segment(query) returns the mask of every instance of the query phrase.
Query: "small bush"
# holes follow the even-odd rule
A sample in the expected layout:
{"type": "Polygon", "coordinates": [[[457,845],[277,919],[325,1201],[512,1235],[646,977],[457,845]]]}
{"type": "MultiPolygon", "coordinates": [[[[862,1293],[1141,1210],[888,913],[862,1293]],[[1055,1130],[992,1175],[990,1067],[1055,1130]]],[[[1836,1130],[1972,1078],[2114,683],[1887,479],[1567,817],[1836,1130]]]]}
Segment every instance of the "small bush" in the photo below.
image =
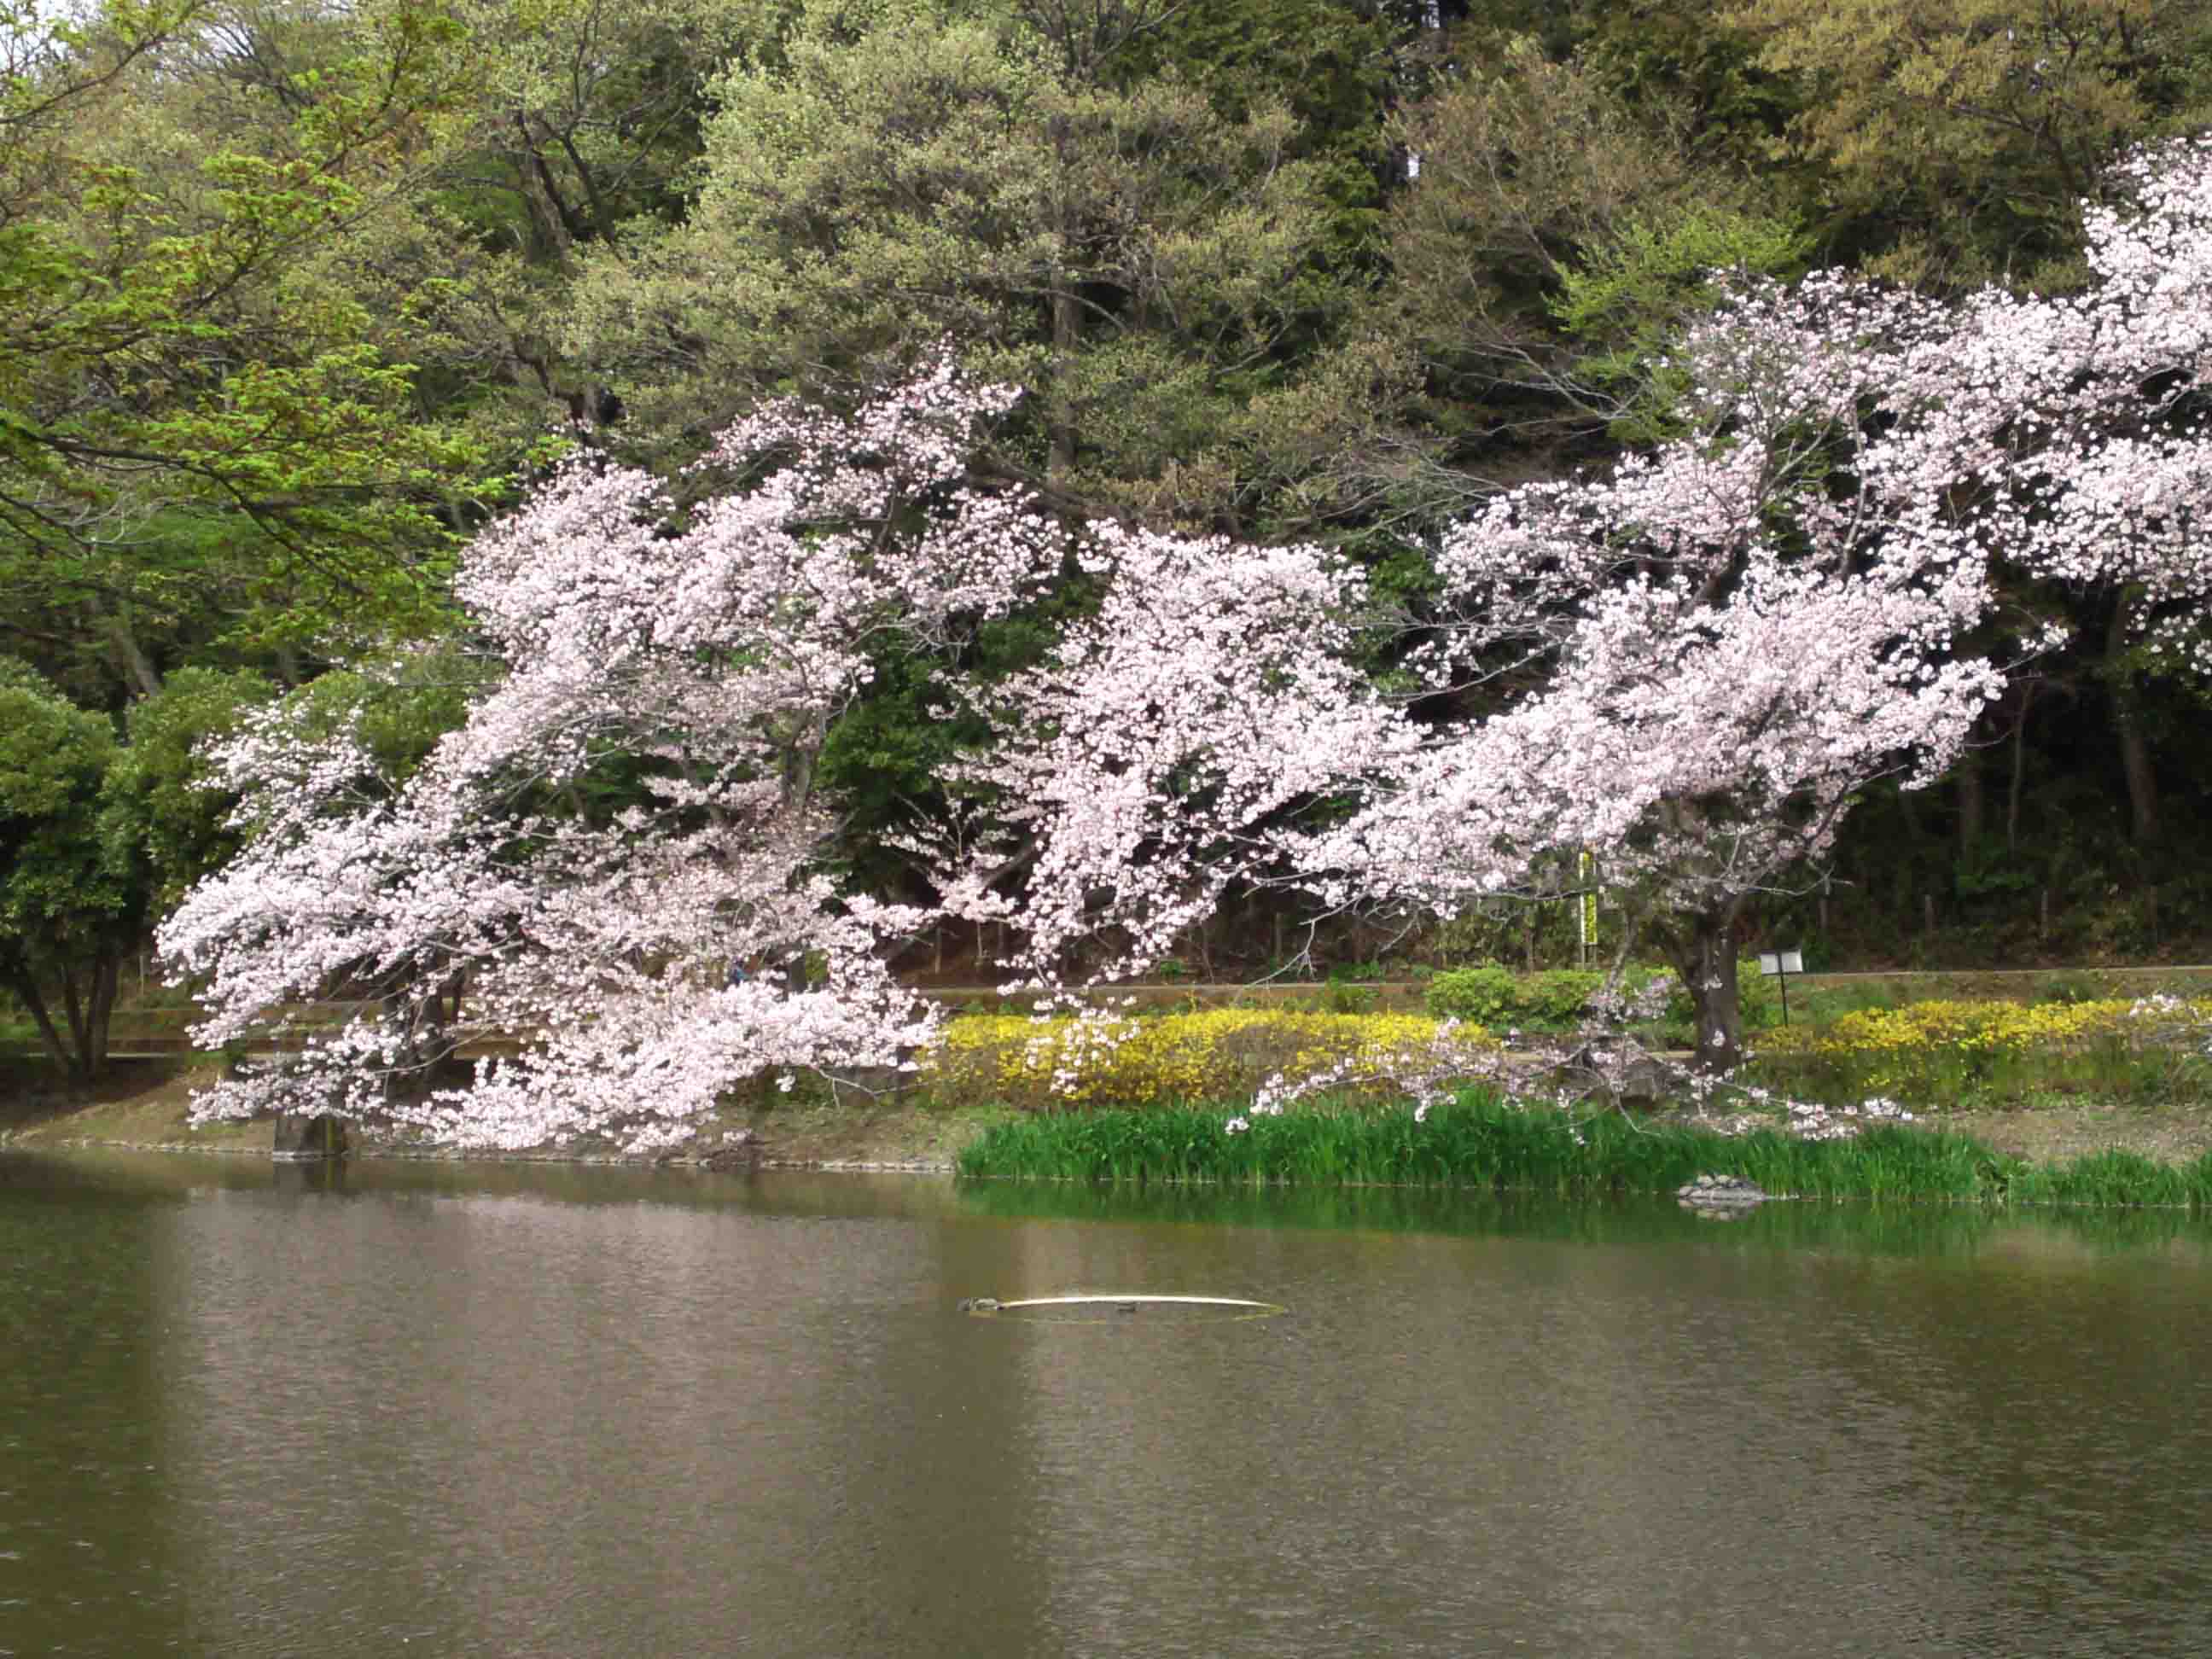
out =
{"type": "MultiPolygon", "coordinates": [[[[1440,972],[1431,978],[1425,991],[1425,1006],[1431,1015],[1473,1022],[1491,1029],[1510,1027],[1555,1031],[1572,1029],[1584,1019],[1590,1000],[1604,987],[1607,975],[1596,970],[1562,968],[1521,976],[1493,964],[1440,972]]],[[[1623,988],[1632,994],[1641,992],[1657,975],[1668,970],[1632,963],[1623,975],[1623,988]]],[[[1687,1000],[1684,995],[1681,1018],[1688,1017],[1687,1000]]]]}
{"type": "Polygon", "coordinates": [[[1560,1028],[1573,1026],[1582,1019],[1589,1002],[1605,983],[1606,975],[1588,969],[1564,969],[1542,971],[1528,976],[1519,987],[1526,1023],[1541,1027],[1560,1028]]]}
{"type": "Polygon", "coordinates": [[[1516,976],[1505,968],[1495,964],[1438,972],[1430,981],[1425,991],[1425,1006],[1431,1015],[1474,1022],[1492,1028],[1513,1024],[1518,1011],[1518,989],[1516,976]]]}
{"type": "Polygon", "coordinates": [[[1333,980],[1324,988],[1322,1000],[1324,1010],[1332,1015],[1357,1017],[1374,1013],[1378,1001],[1377,993],[1371,987],[1333,980]]]}
{"type": "Polygon", "coordinates": [[[2038,1000],[2067,1005],[2085,1005],[2111,1000],[2109,992],[2101,976],[2091,970],[2062,970],[2045,976],[2038,983],[2038,1000]]]}

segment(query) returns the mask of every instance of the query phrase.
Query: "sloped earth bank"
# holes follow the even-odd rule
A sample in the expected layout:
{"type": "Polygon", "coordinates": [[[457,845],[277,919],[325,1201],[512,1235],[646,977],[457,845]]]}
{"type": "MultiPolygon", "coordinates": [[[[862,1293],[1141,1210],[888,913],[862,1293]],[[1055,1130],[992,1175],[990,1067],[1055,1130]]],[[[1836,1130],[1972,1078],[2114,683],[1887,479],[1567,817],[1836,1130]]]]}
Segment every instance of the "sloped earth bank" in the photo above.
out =
{"type": "MultiPolygon", "coordinates": [[[[98,1146],[268,1155],[273,1135],[268,1121],[191,1126],[187,1115],[191,1089],[211,1079],[205,1071],[178,1071],[157,1063],[123,1062],[88,1100],[71,1100],[39,1066],[0,1066],[0,1142],[28,1148],[98,1146]]],[[[887,1098],[838,1104],[790,1103],[732,1110],[676,1158],[696,1163],[757,1144],[763,1165],[949,1172],[958,1152],[1001,1115],[998,1109],[926,1107],[887,1098]]],[[[2212,1151],[2212,1098],[2143,1108],[2084,1097],[2073,1103],[2009,1110],[1947,1113],[1923,1121],[1979,1140],[1994,1150],[2044,1164],[2117,1147],[2167,1162],[2187,1162],[2212,1151]]],[[[379,1156],[453,1156],[437,1148],[369,1134],[356,1139],[359,1152],[379,1156]]],[[[621,1161],[612,1147],[573,1145],[511,1156],[552,1160],[621,1161]]]]}
{"type": "MultiPolygon", "coordinates": [[[[40,1068],[0,1066],[0,1144],[31,1149],[88,1146],[269,1155],[274,1132],[269,1121],[192,1126],[188,1108],[192,1091],[214,1080],[206,1067],[179,1072],[155,1063],[120,1062],[111,1079],[84,1100],[73,1100],[40,1068]]],[[[706,1162],[720,1152],[745,1162],[745,1148],[757,1146],[764,1166],[950,1172],[955,1156],[1000,1113],[978,1109],[921,1108],[888,1098],[837,1104],[802,1103],[728,1111],[689,1147],[665,1162],[706,1162]]],[[[355,1150],[372,1157],[457,1157],[462,1154],[404,1139],[356,1132],[355,1150]]],[[[499,1156],[547,1161],[629,1161],[612,1146],[578,1144],[499,1156]]]]}

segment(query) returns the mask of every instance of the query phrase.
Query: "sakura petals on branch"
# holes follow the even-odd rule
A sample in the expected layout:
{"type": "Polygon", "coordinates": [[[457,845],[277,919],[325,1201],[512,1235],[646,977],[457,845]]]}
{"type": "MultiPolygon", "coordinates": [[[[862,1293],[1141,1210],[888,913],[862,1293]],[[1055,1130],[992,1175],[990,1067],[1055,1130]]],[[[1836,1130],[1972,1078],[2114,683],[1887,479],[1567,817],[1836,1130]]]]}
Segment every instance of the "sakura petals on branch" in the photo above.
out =
{"type": "Polygon", "coordinates": [[[941,368],[848,415],[776,405],[725,434],[711,459],[754,479],[678,518],[657,479],[586,458],[566,468],[469,548],[456,586],[501,672],[416,770],[388,772],[350,722],[318,733],[296,705],[256,719],[225,758],[258,834],[239,860],[191,893],[160,938],[173,973],[201,982],[210,1046],[287,1035],[301,1049],[247,1069],[197,1103],[203,1115],[240,1115],[303,1103],[394,1123],[462,1146],[516,1147],[588,1134],[641,1152],[679,1141],[728,1089],[764,1073],[896,1071],[933,1030],[934,1012],[893,980],[885,957],[931,914],[840,892],[822,870],[835,819],[811,781],[823,746],[884,653],[930,655],[1036,592],[1058,559],[1056,527],[961,483],[974,427],[1007,406],[1007,393],[965,387],[941,368]],[[334,995],[360,1005],[343,1024],[299,1023],[294,1010],[334,995]],[[465,1045],[493,1054],[463,1066],[465,1045]]]}

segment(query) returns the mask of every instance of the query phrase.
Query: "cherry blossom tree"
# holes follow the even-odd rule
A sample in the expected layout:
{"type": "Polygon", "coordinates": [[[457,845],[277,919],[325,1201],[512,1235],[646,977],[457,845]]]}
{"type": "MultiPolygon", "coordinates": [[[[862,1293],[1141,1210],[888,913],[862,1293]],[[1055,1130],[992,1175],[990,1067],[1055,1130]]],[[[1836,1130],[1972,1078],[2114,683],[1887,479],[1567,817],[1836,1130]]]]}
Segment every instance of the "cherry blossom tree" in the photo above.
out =
{"type": "Polygon", "coordinates": [[[1740,1058],[1735,966],[1738,917],[1761,894],[1789,890],[1824,857],[1853,798],[1884,775],[1929,782],[1952,763],[2002,679],[1997,665],[1957,646],[1990,610],[1989,555],[2013,533],[2010,497],[1960,488],[2002,459],[2001,410],[1987,401],[1958,399],[1947,368],[1948,319],[1909,298],[1823,279],[1790,289],[1747,287],[1688,335],[1674,368],[1685,379],[1682,436],[1624,460],[1609,477],[1528,486],[1500,496],[1446,538],[1437,562],[1440,593],[1411,661],[1431,696],[1484,695],[1491,708],[1428,723],[1419,752],[1324,847],[1333,894],[1451,912],[1476,897],[1554,895],[1579,886],[1584,853],[1691,989],[1702,1062],[1725,1070],[1740,1058]]]}
{"type": "Polygon", "coordinates": [[[1761,894],[1791,890],[1819,866],[1854,799],[1883,775],[1926,784],[1954,761],[2013,661],[2054,642],[2032,617],[2001,627],[1993,568],[2124,592],[2135,637],[2169,661],[2212,666],[2204,636],[2212,457],[2203,443],[2202,366],[2212,325],[2212,142],[2142,151],[2121,166],[2134,204],[2088,214],[2092,287],[2064,299],[1988,292],[1949,308],[1826,273],[1794,286],[1743,283],[1654,370],[1678,388],[1674,434],[1598,477],[1530,485],[1500,495],[1442,539],[1425,603],[1392,623],[1370,605],[1355,574],[1312,550],[1208,547],[1179,564],[1133,538],[1109,562],[1112,597],[1041,672],[1001,690],[1002,751],[987,781],[1011,802],[1007,839],[973,863],[957,903],[1016,922],[1041,973],[1088,946],[1109,975],[1142,967],[1238,880],[1301,888],[1320,903],[1452,913],[1477,902],[1572,892],[1588,854],[1640,933],[1671,956],[1694,998],[1702,1061],[1725,1069],[1740,1056],[1735,923],[1761,894]],[[1348,666],[1394,630],[1396,686],[1348,666]],[[1025,857],[1035,872],[1018,897],[987,884],[1025,857]]]}
{"type": "Polygon", "coordinates": [[[240,858],[191,892],[160,933],[174,974],[199,982],[209,1013],[197,1039],[210,1047],[274,1036],[300,1046],[201,1097],[202,1116],[326,1110],[410,1125],[460,1145],[512,1147],[593,1133],[641,1151],[680,1140],[735,1083],[763,1072],[896,1066],[931,1030],[931,1012],[890,975],[884,957],[922,913],[839,890],[823,866],[836,807],[814,785],[815,758],[884,652],[940,653],[1027,596],[1059,561],[1057,529],[1007,499],[965,489],[962,467],[976,429],[1010,401],[935,372],[844,417],[780,404],[732,427],[700,466],[740,482],[681,513],[653,477],[586,457],[568,465],[470,548],[457,586],[499,677],[411,772],[376,754],[356,716],[309,723],[296,700],[258,715],[221,758],[256,835],[240,858]],[[518,1052],[478,1062],[465,1085],[451,1080],[459,1043],[489,1032],[511,1039],[518,1052]],[[336,1029],[298,1018],[299,1005],[339,992],[365,1005],[336,1029]]]}
{"type": "Polygon", "coordinates": [[[844,418],[778,404],[732,429],[703,465],[741,482],[683,513],[643,474],[580,463],[472,547],[459,588],[503,676],[412,773],[386,765],[355,727],[306,728],[284,708],[257,719],[225,758],[259,833],[241,860],[196,890],[162,933],[169,959],[207,986],[210,1043],[284,1026],[292,1005],[344,985],[376,999],[374,1010],[216,1094],[209,1113],[338,1103],[481,1145],[517,1145],[590,1131],[647,1147],[679,1138],[733,1081],[761,1070],[896,1063],[930,1020],[884,968],[885,946],[927,915],[836,888],[821,856],[834,809],[814,784],[815,759],[884,650],[942,653],[1075,564],[1096,596],[1032,671],[945,690],[994,723],[996,747],[952,776],[966,812],[930,835],[945,912],[1011,926],[1017,959],[1042,987],[1141,970],[1238,884],[1297,890],[1316,904],[1448,915],[1474,903],[1574,892],[1586,856],[1690,987],[1707,1066],[1737,1060],[1736,921],[1760,897],[1807,880],[1856,795],[1885,775],[1926,783],[1950,764],[2035,629],[1996,628],[1995,566],[2125,592],[2144,641],[2202,664],[2208,465],[2198,385],[2212,315],[2212,149],[2197,143],[2133,158],[2136,204],[2089,220],[2094,286],[2064,300],[1990,293],[1950,308],[1826,275],[1790,287],[1743,283],[1656,368],[1677,394],[1673,435],[1596,476],[1504,493],[1442,539],[1418,602],[1386,605],[1351,565],[1316,547],[1258,548],[1116,526],[1068,526],[962,482],[974,429],[1007,402],[935,374],[844,418]],[[474,1022],[521,1043],[464,1087],[425,1085],[458,1046],[464,992],[474,1022]],[[731,982],[731,962],[805,951],[826,969],[731,982]]]}
{"type": "Polygon", "coordinates": [[[1534,485],[1502,495],[1447,537],[1435,560],[1435,589],[1418,613],[1385,618],[1353,574],[1314,550],[1208,547],[1200,562],[1169,570],[1159,550],[1132,538],[1116,549],[1112,598],[1044,671],[1006,690],[995,784],[1019,805],[1011,827],[1037,843],[1025,902],[1006,904],[1039,968],[1103,931],[1122,944],[1109,972],[1141,966],[1237,880],[1300,887],[1321,903],[1450,914],[1477,901],[1567,891],[1587,851],[1679,966],[1697,1002],[1704,1058],[1723,1067],[1737,1058],[1734,921],[1745,904],[1821,856],[1854,793],[1899,769],[1924,781],[1947,765],[2001,680],[1993,666],[1952,650],[1988,608],[1987,551],[2002,501],[1962,501],[1953,486],[2003,458],[1994,417],[1960,418],[1934,351],[1943,319],[1912,301],[1833,283],[1747,288],[1683,343],[1683,435],[1599,478],[1534,485]],[[1362,626],[1398,633],[1397,694],[1352,665],[1362,626]]]}
{"type": "Polygon", "coordinates": [[[2119,204],[2085,209],[2086,256],[2094,281],[2078,295],[2018,297],[1996,290],[1975,297],[1955,332],[1957,356],[1981,385],[2002,393],[2012,413],[2003,485],[2022,497],[2021,533],[2003,550],[2009,564],[2075,594],[2102,592],[2117,604],[2117,642],[2159,670],[2201,680],[2212,674],[2212,450],[2206,444],[2208,373],[2212,364],[2212,136],[2136,149],[2113,169],[2119,204]]]}

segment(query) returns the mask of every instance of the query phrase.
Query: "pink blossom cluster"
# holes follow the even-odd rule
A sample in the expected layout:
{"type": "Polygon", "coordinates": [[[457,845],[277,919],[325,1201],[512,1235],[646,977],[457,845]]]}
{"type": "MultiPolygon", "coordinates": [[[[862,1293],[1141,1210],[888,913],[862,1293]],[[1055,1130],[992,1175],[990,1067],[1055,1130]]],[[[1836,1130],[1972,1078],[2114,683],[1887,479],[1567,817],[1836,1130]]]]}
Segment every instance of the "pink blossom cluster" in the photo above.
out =
{"type": "Polygon", "coordinates": [[[1442,539],[1432,593],[1394,614],[1322,550],[1181,544],[1131,534],[1103,544],[1107,599],[1038,672],[994,693],[1001,745],[973,781],[1001,806],[1004,836],[973,838],[951,881],[954,908],[1011,924],[1040,981],[1076,961],[1104,979],[1143,969],[1233,888],[1294,888],[1325,909],[1358,906],[1449,917],[1489,898],[1573,891],[1584,854],[1634,924],[1668,921],[1713,1063],[1734,1060],[1732,920],[1755,896],[1802,885],[1828,853],[1851,802],[1883,776],[1924,785],[1948,768],[2022,656],[2054,642],[2050,626],[2001,611],[1999,577],[2008,569],[2124,594],[2140,642],[2172,662],[2212,662],[2205,627],[2212,454],[2179,390],[2197,385],[2212,322],[2212,141],[2146,151],[2124,164],[2136,204],[2089,216],[2093,289],[2061,300],[1991,291],[1952,307],[1822,273],[1793,286],[1746,283],[1675,347],[1678,434],[1595,477],[1531,484],[1502,494],[1442,539]],[[1396,691],[1354,666],[1359,651],[1395,658],[1396,691]]]}
{"type": "MultiPolygon", "coordinates": [[[[2052,643],[2051,626],[2000,607],[2006,572],[2113,592],[2146,659],[2207,668],[2212,478],[2200,389],[2212,335],[2212,140],[2142,150],[2120,169],[2132,201],[2087,215],[2091,287],[2063,299],[1991,291],[1948,307],[1831,276],[1741,286],[1673,349],[1675,434],[1607,472],[1505,491],[1441,538],[1419,597],[1389,602],[1333,552],[1061,521],[968,479],[974,431],[1009,401],[939,367],[850,413],[773,404],[726,432],[678,500],[653,477],[594,459],[569,465],[470,547],[456,589],[503,676],[414,775],[386,777],[356,731],[311,732],[284,706],[254,720],[223,757],[257,835],[240,859],[194,890],[161,935],[173,971],[204,987],[210,1045],[286,1029],[294,1006],[344,987],[377,1010],[215,1092],[200,1109],[232,1115],[334,1090],[349,1107],[489,1146],[595,1133],[647,1147],[684,1133],[732,1082],[763,1070],[898,1064],[931,1021],[884,966],[888,945],[937,914],[997,924],[1048,1006],[1071,977],[1111,981],[1150,967],[1234,890],[1287,889],[1322,911],[1355,907],[1448,917],[1486,901],[1577,891],[1585,858],[1634,925],[1661,929],[1698,1010],[1700,1056],[1719,1068],[1735,1059],[1733,921],[1750,900],[1805,881],[1859,793],[1886,775],[1923,784],[1948,768],[2020,657],[2052,643]],[[1094,601],[1033,670],[994,683],[947,678],[945,696],[991,721],[996,745],[945,778],[958,810],[911,839],[939,879],[936,909],[871,903],[823,873],[835,807],[813,786],[816,760],[888,651],[940,653],[1073,573],[1094,601]],[[463,1087],[433,1077],[469,1032],[522,1040],[463,1087]],[[733,983],[731,963],[785,964],[733,983]]],[[[1442,1052],[1405,1079],[1418,1100],[1467,1058],[1442,1052]]]]}
{"type": "Polygon", "coordinates": [[[762,1073],[899,1066],[933,1030],[933,1014],[888,972],[886,950],[923,922],[924,912],[839,890],[819,868],[835,818],[811,784],[821,747],[885,651],[936,651],[1033,595],[1059,562],[1057,527],[963,480],[973,428],[1006,407],[1005,393],[965,388],[940,369],[849,415],[775,405],[723,435],[711,464],[748,471],[748,482],[680,512],[652,476],[588,458],[570,464],[469,547],[456,588],[501,674],[412,776],[387,776],[350,727],[317,734],[287,705],[255,718],[221,757],[255,837],[238,860],[192,892],[160,933],[171,973],[199,986],[207,1013],[196,1038],[208,1047],[275,1038],[301,1045],[201,1097],[203,1117],[307,1105],[395,1122],[465,1146],[515,1147],[591,1134],[644,1151],[681,1139],[733,1084],[762,1073]],[[368,1000],[371,1009],[331,1030],[295,1018],[296,1006],[336,992],[368,1000]],[[477,1061],[466,1084],[452,1079],[460,1045],[490,1035],[519,1042],[520,1052],[477,1061]]]}

